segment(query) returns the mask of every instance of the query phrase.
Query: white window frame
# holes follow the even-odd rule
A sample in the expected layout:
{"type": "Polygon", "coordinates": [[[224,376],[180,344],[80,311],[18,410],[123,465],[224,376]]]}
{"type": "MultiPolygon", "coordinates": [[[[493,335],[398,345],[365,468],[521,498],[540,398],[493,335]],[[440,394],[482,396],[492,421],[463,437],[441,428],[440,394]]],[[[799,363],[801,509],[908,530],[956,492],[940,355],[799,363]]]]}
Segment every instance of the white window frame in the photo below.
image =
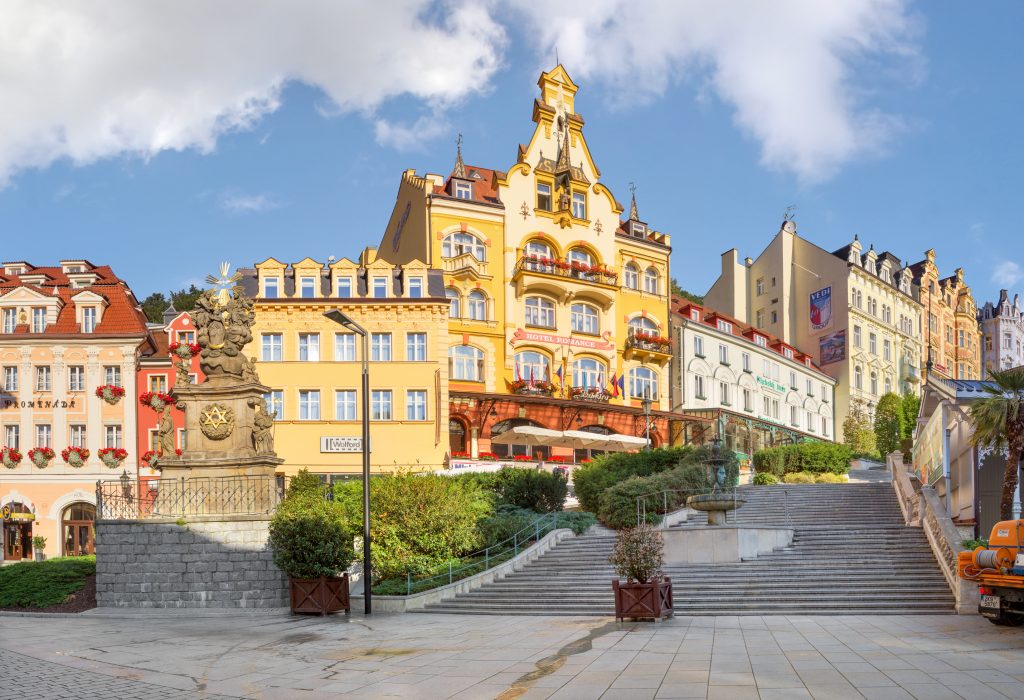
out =
{"type": "Polygon", "coordinates": [[[406,420],[420,422],[428,420],[427,413],[427,391],[419,389],[410,389],[406,391],[406,420]]]}
{"type": "Polygon", "coordinates": [[[298,419],[302,421],[317,421],[321,419],[320,393],[319,389],[300,389],[298,393],[299,397],[299,414],[298,419]]]}
{"type": "Polygon", "coordinates": [[[388,333],[371,333],[371,354],[370,361],[375,362],[388,362],[392,361],[392,335],[389,331],[388,333]]]}

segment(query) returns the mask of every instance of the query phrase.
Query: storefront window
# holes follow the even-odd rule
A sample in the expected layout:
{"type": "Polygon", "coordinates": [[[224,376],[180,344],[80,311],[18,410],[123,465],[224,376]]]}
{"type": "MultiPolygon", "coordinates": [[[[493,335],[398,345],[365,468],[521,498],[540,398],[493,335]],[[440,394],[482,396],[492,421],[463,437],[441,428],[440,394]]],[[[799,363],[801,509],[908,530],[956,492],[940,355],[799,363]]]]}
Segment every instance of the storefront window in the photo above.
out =
{"type": "Polygon", "coordinates": [[[76,556],[94,554],[94,524],[96,516],[96,509],[92,504],[81,502],[66,507],[62,515],[62,522],[63,552],[64,556],[76,556]]]}
{"type": "Polygon", "coordinates": [[[4,561],[15,561],[32,558],[32,532],[34,516],[29,508],[20,502],[5,504],[3,527],[3,533],[4,561]]]}

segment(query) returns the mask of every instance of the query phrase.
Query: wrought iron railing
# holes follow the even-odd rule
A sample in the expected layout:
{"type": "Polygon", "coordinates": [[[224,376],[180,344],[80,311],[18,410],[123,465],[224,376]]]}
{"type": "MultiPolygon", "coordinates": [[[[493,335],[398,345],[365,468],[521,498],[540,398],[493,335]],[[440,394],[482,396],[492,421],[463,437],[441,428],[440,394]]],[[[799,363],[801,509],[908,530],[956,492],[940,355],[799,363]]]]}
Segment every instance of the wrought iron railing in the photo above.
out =
{"type": "Polygon", "coordinates": [[[519,259],[513,272],[513,276],[523,271],[613,286],[617,284],[618,274],[602,266],[590,266],[559,259],[524,256],[519,259]]]}
{"type": "Polygon", "coordinates": [[[638,332],[633,328],[629,328],[625,344],[625,349],[634,349],[665,354],[672,354],[671,339],[654,334],[642,332],[638,332]]]}
{"type": "Polygon", "coordinates": [[[148,518],[173,518],[215,515],[262,515],[272,513],[284,496],[285,480],[274,476],[234,476],[230,477],[205,477],[140,481],[129,478],[96,482],[97,518],[103,520],[132,520],[148,518]]]}

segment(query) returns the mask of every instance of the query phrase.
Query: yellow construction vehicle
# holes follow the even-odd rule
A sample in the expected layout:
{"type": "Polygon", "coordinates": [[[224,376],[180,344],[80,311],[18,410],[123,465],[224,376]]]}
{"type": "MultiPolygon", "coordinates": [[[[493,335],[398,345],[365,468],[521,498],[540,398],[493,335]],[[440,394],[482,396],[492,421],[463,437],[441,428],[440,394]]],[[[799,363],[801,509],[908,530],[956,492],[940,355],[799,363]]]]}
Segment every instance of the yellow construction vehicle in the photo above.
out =
{"type": "Polygon", "coordinates": [[[988,546],[980,546],[969,552],[960,552],[958,556],[958,571],[960,578],[979,583],[979,613],[996,625],[1017,626],[1024,624],[1024,536],[1024,520],[1010,520],[996,523],[992,530],[988,546]]]}

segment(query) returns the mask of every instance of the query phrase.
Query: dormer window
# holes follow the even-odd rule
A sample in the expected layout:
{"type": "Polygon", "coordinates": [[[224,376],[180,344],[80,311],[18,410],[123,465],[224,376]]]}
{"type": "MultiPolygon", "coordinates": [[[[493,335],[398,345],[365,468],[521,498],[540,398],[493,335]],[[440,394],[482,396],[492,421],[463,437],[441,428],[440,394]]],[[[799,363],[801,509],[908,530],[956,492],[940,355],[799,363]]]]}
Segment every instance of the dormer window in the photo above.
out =
{"type": "Polygon", "coordinates": [[[767,347],[767,341],[766,337],[760,335],[754,334],[754,340],[755,344],[761,347],[767,347]]]}
{"type": "Polygon", "coordinates": [[[467,200],[472,200],[472,183],[458,180],[453,180],[453,193],[456,198],[467,200]]]}
{"type": "Polygon", "coordinates": [[[47,316],[46,309],[41,307],[36,307],[32,309],[32,333],[42,333],[45,331],[47,324],[47,316]]]}
{"type": "Polygon", "coordinates": [[[789,359],[793,359],[794,354],[792,349],[787,347],[783,347],[783,353],[785,357],[789,359]]]}
{"type": "Polygon", "coordinates": [[[637,222],[632,222],[632,233],[634,237],[643,238],[646,236],[647,229],[645,224],[637,222]]]}
{"type": "Polygon", "coordinates": [[[695,321],[699,321],[700,319],[700,313],[699,311],[695,309],[691,309],[690,315],[692,320],[695,321]]]}
{"type": "Polygon", "coordinates": [[[279,298],[280,293],[279,284],[279,278],[275,277],[269,277],[264,279],[264,290],[263,297],[267,299],[274,299],[279,298]]]}
{"type": "Polygon", "coordinates": [[[881,271],[881,276],[882,280],[888,283],[891,283],[890,273],[888,268],[883,268],[881,271]]]}
{"type": "Polygon", "coordinates": [[[408,298],[422,298],[423,294],[423,279],[419,277],[414,277],[409,279],[408,284],[408,298]]]}
{"type": "Polygon", "coordinates": [[[717,326],[718,330],[728,333],[732,333],[733,328],[731,323],[723,320],[717,320],[717,326]]]}
{"type": "Polygon", "coordinates": [[[336,297],[341,298],[348,298],[352,297],[352,279],[348,277],[341,277],[336,279],[336,297]]]}
{"type": "Polygon", "coordinates": [[[536,209],[550,212],[552,209],[552,188],[550,184],[541,182],[537,182],[537,200],[536,209]]]}
{"type": "Polygon", "coordinates": [[[387,298],[387,277],[374,277],[372,281],[372,294],[373,298],[387,298]]]}
{"type": "Polygon", "coordinates": [[[315,286],[316,278],[312,277],[302,277],[300,281],[300,294],[301,298],[315,298],[315,286]]]}
{"type": "Polygon", "coordinates": [[[97,308],[92,306],[82,308],[82,316],[81,329],[83,333],[93,333],[95,330],[97,322],[97,308]]]}

